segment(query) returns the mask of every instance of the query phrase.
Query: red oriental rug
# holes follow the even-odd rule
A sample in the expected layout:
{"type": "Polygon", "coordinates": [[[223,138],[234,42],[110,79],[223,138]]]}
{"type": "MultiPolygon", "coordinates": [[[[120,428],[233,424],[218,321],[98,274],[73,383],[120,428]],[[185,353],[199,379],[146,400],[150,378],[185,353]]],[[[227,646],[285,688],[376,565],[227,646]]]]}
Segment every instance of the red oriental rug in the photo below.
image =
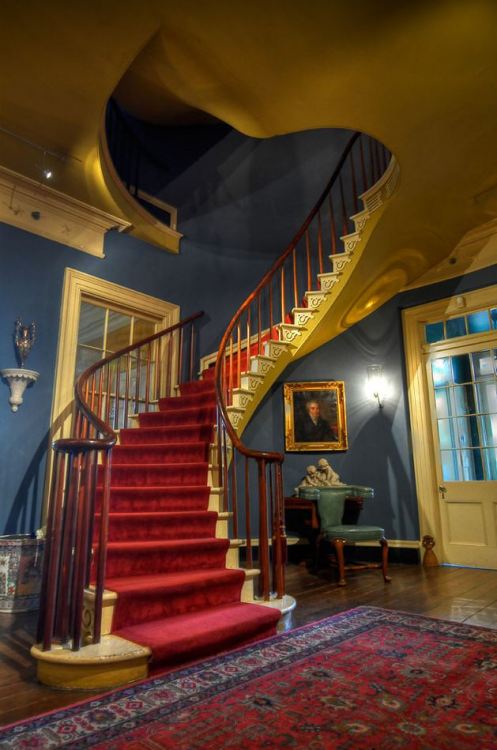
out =
{"type": "Polygon", "coordinates": [[[351,750],[393,750],[399,748],[417,750],[495,750],[497,746],[497,631],[373,608],[362,607],[211,659],[62,710],[9,726],[0,733],[0,747],[6,749],[93,748],[100,750],[160,750],[165,747],[183,750],[234,748],[291,748],[351,750]]]}

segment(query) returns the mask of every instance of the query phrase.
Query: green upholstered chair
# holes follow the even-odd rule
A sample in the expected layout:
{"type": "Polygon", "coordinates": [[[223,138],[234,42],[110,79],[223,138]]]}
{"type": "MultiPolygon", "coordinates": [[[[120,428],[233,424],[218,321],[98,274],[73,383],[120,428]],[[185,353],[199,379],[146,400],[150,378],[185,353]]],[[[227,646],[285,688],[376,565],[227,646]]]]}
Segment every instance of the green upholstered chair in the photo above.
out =
{"type": "MultiPolygon", "coordinates": [[[[317,561],[318,563],[323,541],[327,540],[334,547],[339,573],[339,586],[346,586],[345,570],[352,569],[368,569],[381,567],[385,583],[391,580],[388,574],[388,543],[381,527],[358,524],[344,525],[342,521],[346,497],[351,495],[351,486],[339,487],[319,488],[318,508],[320,519],[320,533],[317,544],[317,561]],[[368,563],[361,564],[345,565],[344,547],[363,541],[378,541],[382,548],[382,560],[380,564],[368,563]]],[[[370,488],[357,488],[357,495],[362,490],[368,490],[371,495],[370,488]]]]}

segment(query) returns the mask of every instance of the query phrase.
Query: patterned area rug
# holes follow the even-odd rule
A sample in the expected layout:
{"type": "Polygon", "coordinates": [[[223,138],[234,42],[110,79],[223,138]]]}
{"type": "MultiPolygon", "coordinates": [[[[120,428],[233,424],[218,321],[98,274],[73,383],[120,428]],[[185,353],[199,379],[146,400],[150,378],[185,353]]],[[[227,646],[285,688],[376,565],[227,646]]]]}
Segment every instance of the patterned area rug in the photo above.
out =
{"type": "Polygon", "coordinates": [[[10,726],[0,733],[0,747],[7,749],[84,748],[140,750],[227,748],[293,748],[347,750],[393,750],[397,748],[427,750],[495,750],[497,746],[497,631],[373,608],[361,607],[221,656],[65,709],[10,726]]]}

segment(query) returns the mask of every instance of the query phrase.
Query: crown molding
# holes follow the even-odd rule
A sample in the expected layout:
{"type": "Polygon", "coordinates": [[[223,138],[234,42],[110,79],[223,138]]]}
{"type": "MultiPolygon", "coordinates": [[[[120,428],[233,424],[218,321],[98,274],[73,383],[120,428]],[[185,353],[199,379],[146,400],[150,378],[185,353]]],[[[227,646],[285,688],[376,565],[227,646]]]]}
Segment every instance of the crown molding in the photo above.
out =
{"type": "Polygon", "coordinates": [[[130,227],[130,223],[60,192],[43,183],[40,183],[6,168],[0,165],[0,221],[100,258],[104,258],[104,236],[111,228],[121,232],[130,227]]]}

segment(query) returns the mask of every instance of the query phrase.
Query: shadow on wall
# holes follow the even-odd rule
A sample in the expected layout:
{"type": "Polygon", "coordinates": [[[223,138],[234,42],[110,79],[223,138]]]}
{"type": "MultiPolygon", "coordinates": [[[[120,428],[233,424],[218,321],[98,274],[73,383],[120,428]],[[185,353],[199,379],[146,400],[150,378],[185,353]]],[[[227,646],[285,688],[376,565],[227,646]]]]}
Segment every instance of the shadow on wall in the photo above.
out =
{"type": "Polygon", "coordinates": [[[14,498],[5,526],[4,534],[24,533],[26,529],[36,529],[40,526],[39,510],[39,499],[43,494],[49,433],[47,430],[34,453],[14,498]]]}
{"type": "MultiPolygon", "coordinates": [[[[379,518],[386,527],[387,535],[405,539],[409,538],[417,524],[416,508],[411,499],[411,481],[405,469],[404,462],[394,435],[393,413],[384,407],[374,416],[366,420],[354,436],[354,456],[368,456],[376,446],[381,446],[382,457],[368,462],[368,484],[375,489],[375,499],[370,503],[365,503],[361,518],[362,523],[379,523],[379,518]]],[[[343,481],[354,482],[357,471],[353,466],[357,459],[351,459],[350,471],[346,458],[342,465],[344,474],[343,481]]]]}

